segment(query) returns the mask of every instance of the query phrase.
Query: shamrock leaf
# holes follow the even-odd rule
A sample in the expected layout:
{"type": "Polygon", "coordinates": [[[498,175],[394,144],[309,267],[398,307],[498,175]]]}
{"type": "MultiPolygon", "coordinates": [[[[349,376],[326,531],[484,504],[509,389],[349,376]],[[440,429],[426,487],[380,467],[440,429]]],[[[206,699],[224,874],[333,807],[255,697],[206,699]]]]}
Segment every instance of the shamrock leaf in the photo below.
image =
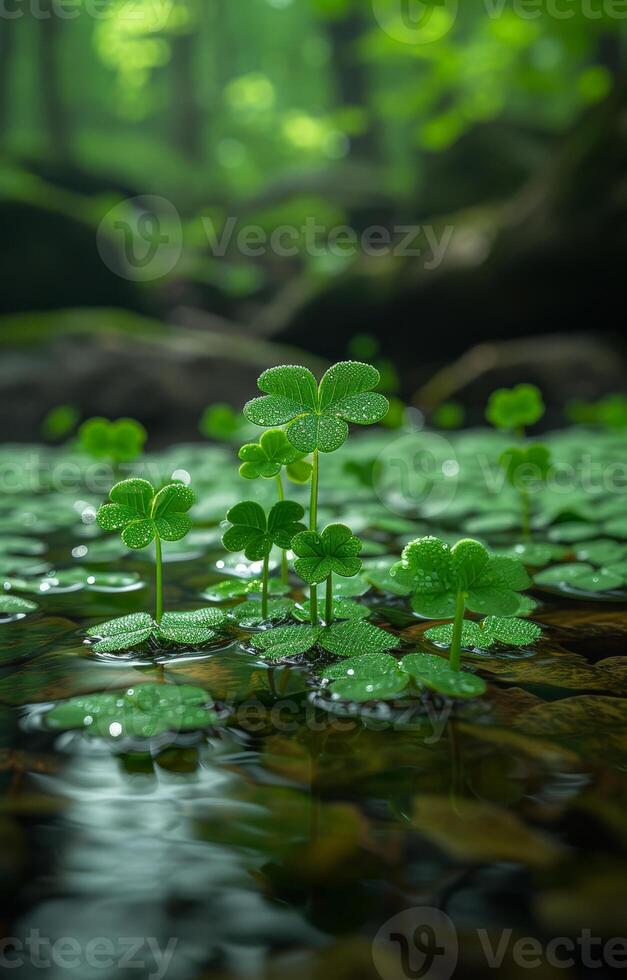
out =
{"type": "Polygon", "coordinates": [[[81,425],[78,432],[79,446],[92,457],[109,459],[115,462],[126,462],[134,460],[141,454],[147,435],[143,426],[136,420],[125,418],[113,422],[103,418],[97,417],[88,420],[81,425]]]}
{"type": "Polygon", "coordinates": [[[227,520],[233,525],[223,534],[222,543],[229,552],[243,551],[246,557],[251,561],[258,561],[267,558],[274,544],[285,551],[290,548],[294,536],[305,529],[300,521],[304,514],[304,510],[301,505],[290,501],[280,501],[274,505],[267,516],[260,504],[254,501],[245,501],[235,505],[227,512],[227,520]]]}
{"type": "Polygon", "coordinates": [[[273,660],[296,656],[307,652],[318,645],[328,652],[343,657],[349,657],[365,653],[389,650],[398,645],[398,638],[390,633],[363,621],[350,621],[333,624],[329,627],[304,625],[300,626],[288,626],[266,631],[252,638],[252,645],[266,656],[273,660]]]}
{"type": "Polygon", "coordinates": [[[348,422],[366,425],[374,424],[384,417],[389,407],[387,398],[373,391],[380,381],[379,372],[371,366],[360,362],[346,361],[335,365],[326,372],[319,385],[311,372],[305,367],[287,365],[266,370],[259,379],[258,385],[264,396],[248,402],[243,412],[251,422],[263,426],[276,426],[288,423],[286,434],[291,445],[303,455],[318,450],[324,453],[333,452],[343,444],[348,436],[348,422]]]}
{"type": "Polygon", "coordinates": [[[303,456],[291,445],[282,429],[271,429],[263,434],[258,443],[245,444],[239,451],[239,457],[243,462],[239,470],[240,475],[247,479],[256,479],[260,477],[267,479],[275,478],[281,473],[282,467],[293,466],[292,472],[297,478],[295,482],[307,482],[311,473],[311,465],[303,461],[303,456]]]}
{"type": "Polygon", "coordinates": [[[122,530],[121,538],[127,547],[138,550],[148,546],[155,537],[170,541],[177,541],[185,537],[191,527],[191,521],[186,513],[195,501],[195,494],[190,488],[181,484],[170,484],[157,492],[148,481],[141,479],[129,479],[116,484],[110,491],[110,502],[101,506],[97,514],[98,525],[105,530],[122,530]]]}
{"type": "Polygon", "coordinates": [[[536,386],[529,384],[521,384],[511,389],[498,389],[490,397],[486,412],[486,419],[497,428],[511,430],[517,430],[534,424],[541,419],[545,412],[545,408],[540,390],[536,386]]]}
{"type": "Polygon", "coordinates": [[[390,571],[390,576],[413,593],[412,606],[416,612],[428,618],[452,618],[456,611],[457,595],[462,594],[467,608],[474,612],[504,616],[514,615],[519,611],[520,599],[517,593],[532,584],[522,564],[515,558],[491,555],[483,545],[470,539],[461,540],[452,548],[437,538],[425,537],[412,542],[404,549],[401,560],[390,571]]]}
{"type": "Polygon", "coordinates": [[[237,622],[241,628],[250,628],[258,626],[263,623],[278,622],[288,619],[295,606],[294,600],[278,598],[269,600],[265,614],[260,600],[249,600],[239,604],[229,611],[230,617],[237,622]]]}
{"type": "MultiPolygon", "coordinates": [[[[537,625],[529,621],[513,617],[488,617],[481,622],[465,621],[463,626],[461,642],[466,649],[488,649],[497,644],[513,647],[525,647],[532,646],[542,635],[542,629],[537,625]]],[[[453,624],[448,624],[428,630],[425,635],[430,641],[443,646],[450,646],[453,639],[453,624]]]]}
{"type": "Polygon", "coordinates": [[[223,611],[213,608],[207,608],[188,612],[164,613],[159,623],[146,613],[137,613],[122,617],[90,628],[86,635],[97,640],[93,647],[96,653],[106,653],[132,649],[151,639],[160,640],[177,644],[195,646],[205,644],[214,639],[218,630],[226,621],[227,617],[223,611]]]}
{"type": "Polygon", "coordinates": [[[383,653],[371,653],[350,658],[341,663],[324,669],[322,675],[324,681],[331,682],[330,689],[333,700],[347,700],[355,702],[367,702],[375,700],[387,700],[419,694],[426,690],[457,698],[468,698],[483,694],[486,689],[485,681],[467,672],[452,671],[446,661],[439,657],[427,654],[409,654],[399,662],[394,656],[383,653]]]}
{"type": "Polygon", "coordinates": [[[550,450],[539,442],[523,448],[519,447],[511,447],[502,454],[499,460],[499,464],[504,471],[510,484],[518,489],[525,489],[529,483],[545,482],[550,472],[552,463],[550,450]]]}
{"type": "Polygon", "coordinates": [[[321,534],[314,531],[304,531],[296,535],[292,542],[292,549],[297,557],[293,566],[298,575],[311,585],[315,585],[324,581],[333,573],[349,579],[358,574],[362,566],[362,561],[357,557],[363,545],[345,524],[334,524],[326,527],[321,534]]]}
{"type": "MultiPolygon", "coordinates": [[[[333,616],[333,620],[358,620],[370,618],[370,609],[364,604],[357,603],[344,598],[335,596],[333,599],[333,605],[332,610],[333,616]]],[[[293,615],[296,619],[309,622],[311,614],[311,607],[308,599],[299,606],[294,606],[293,615]]]]}
{"type": "Polygon", "coordinates": [[[122,692],[89,694],[73,698],[55,706],[45,716],[45,726],[54,731],[83,730],[92,736],[113,737],[150,738],[170,732],[192,731],[219,724],[219,717],[215,710],[210,694],[205,690],[187,685],[141,684],[122,692]]]}
{"type": "MultiPolygon", "coordinates": [[[[202,598],[212,602],[222,602],[262,592],[263,585],[262,579],[243,579],[227,578],[208,587],[202,594],[202,598]]],[[[281,595],[289,591],[289,586],[276,579],[269,579],[268,590],[270,595],[281,595]]]]}

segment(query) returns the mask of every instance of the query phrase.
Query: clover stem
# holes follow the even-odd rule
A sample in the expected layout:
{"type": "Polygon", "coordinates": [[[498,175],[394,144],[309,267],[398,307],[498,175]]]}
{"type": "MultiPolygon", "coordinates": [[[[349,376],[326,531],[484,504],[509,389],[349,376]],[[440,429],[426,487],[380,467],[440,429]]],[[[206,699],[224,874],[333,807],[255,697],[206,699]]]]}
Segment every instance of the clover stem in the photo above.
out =
{"type": "Polygon", "coordinates": [[[325,618],[327,626],[331,624],[333,620],[333,592],[332,573],[330,573],[326,581],[326,605],[325,618]]]}
{"type": "Polygon", "coordinates": [[[465,607],[466,595],[463,591],[457,592],[455,618],[449,656],[449,663],[451,670],[460,671],[461,667],[461,645],[463,630],[465,607]]]}
{"type": "MultiPolygon", "coordinates": [[[[319,451],[315,448],[313,455],[310,502],[310,531],[317,531],[318,492],[319,476],[319,451]]],[[[310,598],[311,626],[318,626],[317,590],[317,586],[312,585],[310,589],[310,598]]]]}
{"type": "Polygon", "coordinates": [[[156,582],[155,613],[155,621],[160,624],[163,613],[163,578],[162,557],[161,540],[158,533],[155,538],[156,556],[156,582]]]}
{"type": "Polygon", "coordinates": [[[520,495],[522,507],[522,535],[528,541],[531,537],[531,511],[529,494],[526,488],[520,488],[520,495]]]}
{"type": "Polygon", "coordinates": [[[267,619],[268,613],[268,582],[269,560],[269,553],[264,556],[262,579],[262,597],[261,612],[263,620],[267,619]]]}
{"type": "MultiPolygon", "coordinates": [[[[288,584],[288,562],[286,550],[281,550],[281,582],[286,585],[288,584]]],[[[278,494],[278,498],[281,503],[285,498],[281,473],[279,473],[276,478],[278,494]]]]}

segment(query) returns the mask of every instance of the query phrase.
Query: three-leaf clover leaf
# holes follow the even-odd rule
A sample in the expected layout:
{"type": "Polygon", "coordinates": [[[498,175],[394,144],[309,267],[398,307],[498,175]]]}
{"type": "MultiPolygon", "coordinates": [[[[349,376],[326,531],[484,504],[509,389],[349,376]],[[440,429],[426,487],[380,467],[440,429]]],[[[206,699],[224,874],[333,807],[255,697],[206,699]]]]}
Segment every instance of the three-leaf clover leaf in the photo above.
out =
{"type": "Polygon", "coordinates": [[[103,458],[112,460],[116,462],[128,462],[137,458],[141,453],[147,437],[146,431],[142,425],[134,419],[124,418],[112,421],[99,417],[95,417],[84,422],[80,427],[78,433],[79,444],[82,449],[94,458],[103,458]]]}
{"type": "Polygon", "coordinates": [[[239,452],[239,458],[243,461],[239,471],[240,475],[247,479],[256,479],[261,477],[265,479],[271,479],[280,475],[282,468],[287,467],[287,476],[295,482],[307,482],[311,474],[311,465],[303,460],[303,454],[299,453],[291,444],[282,429],[271,429],[263,434],[258,443],[250,443],[242,446],[239,452]]]}
{"type": "Polygon", "coordinates": [[[318,645],[328,652],[340,657],[348,657],[392,649],[399,644],[398,637],[363,620],[350,620],[328,626],[317,626],[305,625],[280,627],[258,634],[251,639],[252,645],[270,659],[274,660],[292,657],[306,653],[318,645]]]}
{"type": "Polygon", "coordinates": [[[97,523],[106,531],[121,530],[122,541],[130,548],[137,550],[145,548],[157,537],[167,541],[181,540],[191,529],[192,523],[187,513],[195,501],[195,495],[192,489],[182,484],[169,484],[157,492],[148,481],[141,479],[129,479],[116,484],[110,491],[110,502],[101,506],[97,514],[97,523]]]}
{"type": "Polygon", "coordinates": [[[361,551],[362,543],[345,524],[333,524],[328,526],[320,533],[313,531],[302,531],[292,540],[292,549],[297,557],[294,564],[295,572],[310,585],[316,585],[326,580],[333,573],[346,578],[351,578],[360,572],[362,565],[361,559],[357,557],[361,551]]]}
{"type": "MultiPolygon", "coordinates": [[[[461,641],[464,648],[489,649],[497,644],[513,647],[524,647],[531,646],[541,638],[542,630],[538,625],[530,621],[514,617],[498,617],[490,616],[480,622],[464,621],[461,641]]],[[[454,624],[448,624],[427,630],[425,636],[433,642],[445,646],[450,646],[453,639],[454,624]]]]}
{"type": "Polygon", "coordinates": [[[324,453],[330,453],[338,449],[348,437],[348,422],[366,425],[377,423],[385,416],[389,407],[387,399],[372,390],[379,384],[380,374],[373,366],[359,362],[347,361],[336,364],[327,371],[318,385],[312,372],[301,366],[286,365],[269,369],[259,377],[258,386],[265,395],[247,403],[243,411],[249,421],[262,426],[274,426],[287,424],[286,435],[292,446],[304,455],[318,450],[324,453]]]}
{"type": "Polygon", "coordinates": [[[516,488],[525,488],[534,481],[545,481],[550,473],[552,463],[550,450],[539,442],[525,447],[512,447],[503,452],[499,460],[499,464],[505,472],[509,483],[516,488]]]}
{"type": "Polygon", "coordinates": [[[339,664],[323,669],[323,681],[331,682],[329,689],[334,700],[349,700],[357,703],[419,695],[426,690],[457,698],[471,698],[485,693],[486,685],[482,679],[465,671],[457,672],[452,670],[447,662],[441,658],[430,654],[409,654],[399,662],[394,656],[384,653],[370,653],[348,659],[339,664]]]}
{"type": "Polygon", "coordinates": [[[164,613],[159,622],[147,613],[135,613],[90,628],[87,632],[87,636],[96,640],[93,649],[98,653],[116,652],[134,648],[152,639],[183,645],[199,646],[208,643],[217,636],[217,631],[227,620],[226,612],[213,608],[205,608],[187,612],[164,613]]]}
{"type": "Polygon", "coordinates": [[[541,392],[534,384],[520,384],[511,389],[497,389],[490,397],[486,411],[486,419],[497,428],[511,430],[518,430],[534,424],[540,420],[544,414],[545,408],[541,392]]]}
{"type": "Polygon", "coordinates": [[[290,549],[294,536],[305,529],[300,519],[304,516],[304,509],[300,504],[290,501],[280,501],[273,506],[268,515],[257,501],[245,501],[237,504],[228,511],[227,520],[233,525],[223,534],[222,543],[229,552],[243,552],[250,561],[259,561],[266,558],[274,545],[284,550],[290,549]]]}

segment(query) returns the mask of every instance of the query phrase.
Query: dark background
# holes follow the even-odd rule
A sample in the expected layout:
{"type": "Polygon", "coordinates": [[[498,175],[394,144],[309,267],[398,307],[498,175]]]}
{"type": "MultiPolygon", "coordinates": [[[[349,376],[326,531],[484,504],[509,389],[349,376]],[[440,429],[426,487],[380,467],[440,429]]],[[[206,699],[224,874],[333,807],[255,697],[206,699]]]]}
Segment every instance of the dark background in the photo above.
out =
{"type": "Polygon", "coordinates": [[[551,424],[561,421],[570,397],[596,398],[624,388],[623,299],[627,200],[627,96],[625,68],[627,12],[618,1],[555,4],[421,2],[417,0],[146,0],[91,3],[8,0],[0,17],[0,193],[2,289],[0,293],[0,437],[7,440],[38,440],[45,414],[59,404],[74,404],[81,415],[135,416],[147,426],[153,443],[198,437],[197,421],[205,405],[222,400],[237,406],[252,393],[259,370],[275,363],[299,361],[321,370],[328,360],[360,355],[391,361],[390,389],[427,412],[451,397],[466,405],[469,421],[480,421],[487,393],[496,385],[529,379],[543,387],[551,424]],[[236,240],[242,227],[300,229],[308,218],[327,230],[348,225],[358,235],[374,225],[390,230],[415,225],[449,237],[442,261],[433,269],[423,232],[415,240],[423,255],[310,252],[300,236],[295,255],[246,255],[236,240]],[[213,254],[203,221],[220,232],[232,219],[238,229],[224,255],[213,254]],[[144,256],[161,237],[168,240],[153,262],[137,267],[125,256],[144,256]]]}

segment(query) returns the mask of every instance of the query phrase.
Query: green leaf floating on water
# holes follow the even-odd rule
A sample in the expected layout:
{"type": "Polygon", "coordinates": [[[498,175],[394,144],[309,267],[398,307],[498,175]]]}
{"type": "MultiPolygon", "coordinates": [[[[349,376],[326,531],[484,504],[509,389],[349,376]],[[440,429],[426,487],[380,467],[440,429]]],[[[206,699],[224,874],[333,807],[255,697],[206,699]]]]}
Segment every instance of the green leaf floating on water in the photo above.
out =
{"type": "MultiPolygon", "coordinates": [[[[489,649],[498,643],[509,646],[520,647],[531,646],[541,638],[542,630],[538,625],[527,620],[511,617],[488,617],[480,623],[469,621],[464,622],[462,634],[462,646],[468,649],[489,649]]],[[[450,646],[453,636],[453,624],[448,624],[428,630],[425,635],[432,642],[446,646],[450,646]]]]}
{"type": "Polygon", "coordinates": [[[462,540],[452,547],[435,537],[425,537],[412,542],[403,551],[401,561],[393,565],[389,575],[413,593],[412,607],[418,613],[429,618],[451,618],[455,615],[457,594],[462,591],[466,597],[466,607],[473,612],[503,616],[516,615],[520,606],[519,592],[528,587],[532,583],[522,564],[514,558],[490,554],[484,546],[473,540],[462,540]]]}
{"type": "Polygon", "coordinates": [[[348,361],[336,364],[325,373],[319,385],[311,371],[301,366],[287,365],[269,369],[259,377],[258,386],[264,395],[247,403],[243,411],[249,421],[262,426],[274,426],[287,424],[286,435],[292,446],[303,455],[318,450],[328,454],[338,449],[348,438],[348,422],[365,425],[377,424],[386,414],[390,405],[385,397],[374,392],[380,380],[379,372],[370,365],[359,362],[348,361]]]}
{"type": "Polygon", "coordinates": [[[600,539],[585,541],[577,544],[575,548],[575,555],[578,562],[585,563],[589,563],[599,566],[606,566],[621,562],[627,557],[627,545],[608,539],[600,539]]]}
{"type": "Polygon", "coordinates": [[[292,466],[292,478],[296,478],[295,482],[307,482],[311,474],[312,468],[310,464],[303,461],[303,454],[299,453],[291,444],[282,429],[271,429],[263,434],[258,443],[250,443],[241,447],[238,456],[243,461],[239,471],[240,475],[246,479],[255,479],[259,478],[270,479],[279,476],[283,467],[292,466]]]}
{"type": "Polygon", "coordinates": [[[211,695],[201,688],[184,685],[171,685],[145,684],[120,692],[93,694],[77,697],[60,703],[45,715],[45,725],[53,731],[83,730],[93,736],[117,738],[150,738],[169,732],[177,732],[199,730],[219,723],[219,716],[214,710],[211,695]]]}
{"type": "Polygon", "coordinates": [[[262,506],[257,501],[245,501],[235,505],[227,512],[227,519],[232,525],[225,533],[222,540],[225,548],[232,552],[242,551],[250,561],[260,561],[268,556],[274,545],[286,550],[290,548],[292,540],[298,533],[305,530],[304,524],[300,523],[305,511],[301,505],[291,501],[280,501],[274,505],[267,516],[262,506]]]}
{"type": "Polygon", "coordinates": [[[465,671],[457,672],[450,669],[448,663],[440,657],[422,653],[406,655],[400,662],[392,655],[381,653],[372,653],[347,659],[342,663],[323,669],[322,678],[332,682],[329,689],[334,698],[359,702],[394,699],[400,696],[411,696],[426,690],[457,698],[470,698],[486,693],[486,684],[482,679],[465,671]]]}
{"type": "Polygon", "coordinates": [[[219,609],[208,608],[187,612],[164,613],[160,625],[147,613],[136,613],[97,625],[87,630],[87,636],[97,640],[93,647],[96,653],[106,653],[132,649],[153,638],[183,645],[200,645],[208,643],[217,636],[217,630],[227,621],[226,613],[219,609]]]}
{"type": "Polygon", "coordinates": [[[122,539],[127,547],[137,550],[147,547],[157,535],[165,541],[178,541],[185,537],[192,525],[187,513],[195,501],[194,491],[182,484],[169,484],[158,492],[148,481],[141,479],[129,479],[116,484],[109,493],[110,502],[101,506],[97,514],[97,520],[100,527],[107,531],[120,530],[122,539]]]}
{"type": "Polygon", "coordinates": [[[294,567],[297,574],[310,585],[320,584],[327,579],[330,574],[336,574],[348,578],[357,575],[363,564],[358,556],[363,545],[345,524],[330,524],[320,533],[313,531],[303,531],[293,538],[291,546],[296,556],[294,567]]]}
{"type": "MultiPolygon", "coordinates": [[[[353,602],[347,599],[335,597],[333,601],[333,616],[334,620],[360,620],[369,618],[371,614],[371,610],[364,604],[353,602]]],[[[295,618],[300,620],[309,622],[311,612],[309,599],[300,605],[295,606],[292,613],[295,618]]]]}
{"type": "MultiPolygon", "coordinates": [[[[211,585],[202,593],[202,598],[214,602],[222,602],[252,594],[261,593],[262,589],[262,579],[243,579],[229,578],[211,585]]],[[[289,591],[289,585],[283,583],[273,577],[269,581],[269,595],[282,595],[289,591]]]]}
{"type": "Polygon", "coordinates": [[[0,593],[0,615],[8,615],[33,612],[38,608],[37,603],[12,595],[0,593]]]}
{"type": "Polygon", "coordinates": [[[537,574],[533,579],[537,585],[560,589],[575,589],[587,592],[600,592],[621,589],[625,583],[625,577],[610,568],[598,568],[586,563],[571,563],[551,567],[537,574]]]}
{"type": "Polygon", "coordinates": [[[251,641],[252,645],[270,659],[276,660],[304,654],[318,645],[328,652],[343,657],[349,657],[365,653],[388,650],[397,646],[399,642],[397,636],[363,621],[349,621],[333,624],[328,627],[320,626],[314,627],[307,625],[279,627],[254,636],[251,641]]]}
{"type": "Polygon", "coordinates": [[[294,600],[278,598],[280,599],[269,599],[267,615],[262,615],[262,606],[260,600],[248,600],[236,606],[229,610],[229,616],[242,627],[254,627],[267,622],[278,622],[287,620],[294,609],[295,605],[294,600]]]}
{"type": "Polygon", "coordinates": [[[494,549],[496,554],[514,558],[522,562],[526,567],[541,568],[554,562],[563,559],[568,553],[566,548],[560,545],[541,542],[518,543],[503,549],[494,549]]]}

